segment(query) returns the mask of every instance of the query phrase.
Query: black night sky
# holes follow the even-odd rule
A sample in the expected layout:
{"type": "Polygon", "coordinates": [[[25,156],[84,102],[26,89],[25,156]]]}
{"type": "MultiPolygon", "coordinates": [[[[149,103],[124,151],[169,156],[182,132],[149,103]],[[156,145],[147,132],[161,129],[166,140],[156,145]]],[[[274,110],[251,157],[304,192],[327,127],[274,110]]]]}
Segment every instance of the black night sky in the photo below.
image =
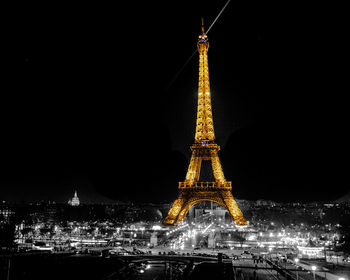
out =
{"type": "MultiPolygon", "coordinates": [[[[171,86],[171,81],[196,48],[196,40],[200,30],[200,17],[204,17],[208,28],[227,1],[215,1],[137,1],[109,6],[102,4],[81,4],[16,7],[9,12],[2,43],[6,48],[2,52],[2,64],[6,66],[1,94],[1,144],[0,199],[11,201],[53,200],[63,202],[69,200],[76,187],[81,201],[125,200],[138,201],[171,202],[177,195],[177,182],[183,180],[187,169],[195,129],[198,58],[196,53],[171,86]]],[[[348,124],[346,120],[348,90],[345,86],[348,50],[345,8],[314,3],[272,3],[244,1],[232,1],[208,34],[210,43],[209,62],[214,120],[217,142],[222,148],[220,154],[226,178],[233,182],[233,196],[243,199],[270,199],[280,201],[307,201],[336,199],[348,192],[349,181],[345,177],[347,157],[346,149],[348,124]]]]}

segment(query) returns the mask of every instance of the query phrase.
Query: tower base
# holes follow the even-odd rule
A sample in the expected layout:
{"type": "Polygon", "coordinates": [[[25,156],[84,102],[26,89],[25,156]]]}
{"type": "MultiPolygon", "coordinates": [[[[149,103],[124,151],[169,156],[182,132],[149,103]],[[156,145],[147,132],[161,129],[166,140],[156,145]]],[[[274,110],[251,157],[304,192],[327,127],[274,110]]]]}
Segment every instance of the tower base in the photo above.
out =
{"type": "Polygon", "coordinates": [[[178,197],[173,204],[169,211],[168,215],[163,221],[163,225],[170,225],[175,226],[179,223],[184,220],[191,206],[204,201],[211,201],[218,204],[223,207],[227,209],[229,213],[236,225],[242,226],[249,225],[245,219],[231,193],[230,188],[225,188],[213,187],[209,188],[189,187],[185,188],[180,188],[180,192],[178,197]]]}

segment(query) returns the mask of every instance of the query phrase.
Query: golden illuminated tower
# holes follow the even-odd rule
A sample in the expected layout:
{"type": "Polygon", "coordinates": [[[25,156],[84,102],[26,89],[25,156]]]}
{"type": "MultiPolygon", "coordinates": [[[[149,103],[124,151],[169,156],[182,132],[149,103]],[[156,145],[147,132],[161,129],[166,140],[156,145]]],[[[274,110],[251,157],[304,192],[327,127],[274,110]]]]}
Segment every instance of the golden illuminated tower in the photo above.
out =
{"type": "Polygon", "coordinates": [[[231,193],[231,182],[226,181],[224,175],[218,154],[220,148],[215,142],[215,138],[211,103],[208,62],[208,51],[209,45],[208,38],[204,31],[203,20],[202,18],[202,31],[197,44],[199,56],[199,71],[198,100],[197,115],[195,137],[195,143],[191,146],[192,154],[186,177],[184,182],[179,182],[179,193],[178,197],[173,204],[167,216],[162,223],[165,225],[176,225],[184,219],[191,206],[204,201],[209,201],[214,202],[227,209],[233,220],[239,225],[248,225],[231,193]],[[200,182],[199,180],[202,161],[211,161],[212,168],[215,182],[200,182]]]}

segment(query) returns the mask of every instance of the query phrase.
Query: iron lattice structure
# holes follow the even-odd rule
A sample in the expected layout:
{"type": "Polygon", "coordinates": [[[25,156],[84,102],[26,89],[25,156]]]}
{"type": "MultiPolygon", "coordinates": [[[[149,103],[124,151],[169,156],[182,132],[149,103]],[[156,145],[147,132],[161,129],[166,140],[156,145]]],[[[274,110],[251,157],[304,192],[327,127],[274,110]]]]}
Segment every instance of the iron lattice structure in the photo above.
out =
{"type": "Polygon", "coordinates": [[[210,201],[218,204],[227,209],[233,220],[238,225],[248,225],[231,193],[232,187],[230,182],[226,181],[218,154],[220,147],[215,142],[215,138],[213,120],[209,77],[208,58],[209,41],[207,36],[204,31],[204,27],[202,22],[202,32],[199,36],[197,45],[199,56],[199,71],[198,100],[197,115],[195,137],[195,143],[191,146],[192,154],[186,177],[184,182],[179,182],[179,193],[178,197],[173,204],[167,216],[163,221],[163,225],[175,225],[184,220],[191,206],[204,201],[210,201]],[[202,161],[211,161],[212,168],[215,182],[200,182],[199,180],[202,161]]]}

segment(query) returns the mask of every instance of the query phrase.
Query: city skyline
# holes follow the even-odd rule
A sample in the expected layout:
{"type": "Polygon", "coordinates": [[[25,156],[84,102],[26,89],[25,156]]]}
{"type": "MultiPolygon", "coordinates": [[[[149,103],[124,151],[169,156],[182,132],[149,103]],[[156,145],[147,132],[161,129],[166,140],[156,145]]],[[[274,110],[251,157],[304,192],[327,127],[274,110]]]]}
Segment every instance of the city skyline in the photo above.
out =
{"type": "MultiPolygon", "coordinates": [[[[147,200],[139,201],[141,200],[121,199],[112,199],[108,197],[101,195],[95,191],[90,189],[87,193],[78,191],[80,190],[78,189],[85,190],[89,188],[80,188],[76,185],[72,186],[64,186],[67,188],[67,192],[61,193],[61,196],[57,197],[50,195],[46,193],[38,195],[32,196],[28,195],[14,199],[9,199],[3,196],[2,202],[11,204],[34,203],[48,203],[67,204],[67,202],[73,195],[75,190],[77,189],[81,200],[80,204],[115,204],[122,203],[141,204],[145,203],[154,204],[170,204],[173,202],[170,200],[147,200]]],[[[284,204],[295,203],[322,203],[326,204],[329,203],[333,204],[346,203],[350,203],[350,192],[348,192],[343,195],[334,199],[312,200],[308,201],[304,200],[288,200],[284,201],[266,198],[249,199],[241,198],[237,198],[238,201],[246,201],[255,202],[262,201],[278,203],[284,204]]]]}
{"type": "Polygon", "coordinates": [[[111,4],[101,3],[16,4],[14,11],[6,10],[4,50],[5,63],[1,96],[0,211],[0,279],[137,279],[192,280],[200,279],[299,280],[348,280],[350,276],[350,198],[345,161],[348,143],[345,65],[347,57],[345,9],[332,4],[239,2],[229,0],[207,1],[179,1],[174,2],[134,1],[111,4]]]}
{"type": "MultiPolygon", "coordinates": [[[[173,201],[177,193],[177,182],[183,180],[189,160],[194,125],[197,60],[192,59],[170,86],[171,82],[193,51],[202,15],[208,23],[213,22],[224,3],[197,2],[189,5],[182,2],[161,14],[147,5],[146,13],[140,12],[124,25],[125,18],[115,16],[101,7],[101,14],[86,5],[81,13],[78,6],[72,8],[63,21],[59,7],[45,14],[23,13],[11,28],[11,41],[8,87],[4,100],[2,135],[5,139],[0,186],[2,190],[0,199],[36,198],[54,196],[61,200],[69,194],[73,184],[77,184],[83,189],[78,192],[101,196],[113,200],[173,201]]],[[[328,8],[317,6],[333,19],[328,22],[310,6],[280,7],[279,14],[264,4],[231,3],[208,35],[211,39],[210,62],[213,98],[213,110],[217,141],[222,147],[220,154],[225,174],[233,183],[233,192],[238,199],[305,200],[333,200],[346,194],[348,187],[343,180],[345,168],[341,163],[345,147],[345,110],[341,95],[343,83],[340,69],[344,43],[342,17],[332,17],[328,8]]]]}

